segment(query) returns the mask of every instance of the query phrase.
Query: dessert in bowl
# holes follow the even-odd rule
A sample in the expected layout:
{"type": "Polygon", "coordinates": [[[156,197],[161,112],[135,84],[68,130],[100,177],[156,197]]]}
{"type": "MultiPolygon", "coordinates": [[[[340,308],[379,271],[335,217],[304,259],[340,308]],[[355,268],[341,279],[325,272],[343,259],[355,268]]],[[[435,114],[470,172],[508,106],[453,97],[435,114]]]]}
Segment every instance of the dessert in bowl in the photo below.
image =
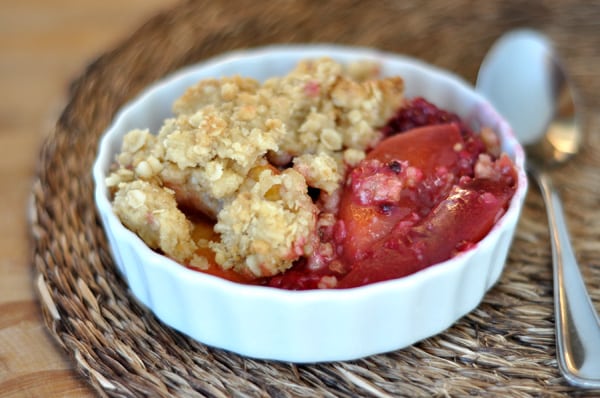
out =
{"type": "Polygon", "coordinates": [[[524,155],[509,126],[481,96],[459,78],[413,59],[363,48],[307,45],[263,48],[227,54],[185,69],[152,86],[120,111],[102,139],[94,170],[96,201],[116,263],[136,297],[168,325],[204,343],[252,357],[297,362],[346,360],[399,349],[440,332],[474,308],[500,276],[523,202],[527,184],[523,169],[524,155]]]}

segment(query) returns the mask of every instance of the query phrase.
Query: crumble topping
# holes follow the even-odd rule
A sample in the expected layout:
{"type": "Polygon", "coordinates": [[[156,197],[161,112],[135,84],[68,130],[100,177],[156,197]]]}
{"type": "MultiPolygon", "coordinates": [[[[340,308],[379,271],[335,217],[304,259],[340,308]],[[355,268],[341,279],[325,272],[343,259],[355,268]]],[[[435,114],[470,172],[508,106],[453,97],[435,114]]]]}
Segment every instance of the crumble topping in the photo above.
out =
{"type": "Polygon", "coordinates": [[[380,78],[377,63],[363,61],[344,66],[328,58],[301,61],[287,76],[269,78],[265,83],[238,76],[204,80],[189,88],[173,105],[173,117],[165,120],[159,132],[135,129],[126,135],[106,183],[113,193],[113,210],[125,225],[140,236],[148,245],[185,264],[206,268],[206,259],[197,253],[199,247],[207,247],[207,242],[194,241],[189,214],[200,213],[215,221],[214,230],[220,238],[208,243],[218,265],[255,278],[271,276],[289,269],[297,259],[309,255],[317,239],[319,219],[331,217],[348,168],[357,164],[382,137],[380,129],[401,105],[403,98],[403,81],[400,77],[380,78]]]}
{"type": "Polygon", "coordinates": [[[169,190],[142,180],[120,183],[114,198],[114,210],[125,226],[140,236],[150,248],[159,249],[169,256],[178,261],[193,260],[195,251],[197,247],[191,236],[192,224],[178,208],[173,192],[169,190]]]}

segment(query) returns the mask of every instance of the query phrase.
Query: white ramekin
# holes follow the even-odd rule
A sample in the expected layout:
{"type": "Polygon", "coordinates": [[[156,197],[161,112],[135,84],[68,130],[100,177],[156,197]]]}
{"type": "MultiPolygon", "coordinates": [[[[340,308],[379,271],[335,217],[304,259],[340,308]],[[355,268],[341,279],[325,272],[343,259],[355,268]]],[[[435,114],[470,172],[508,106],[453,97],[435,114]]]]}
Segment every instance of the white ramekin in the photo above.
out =
{"type": "Polygon", "coordinates": [[[527,182],[524,170],[524,153],[508,125],[482,96],[457,76],[414,59],[370,49],[329,45],[297,45],[293,46],[273,46],[229,53],[179,71],[150,87],[120,111],[101,140],[93,171],[95,182],[95,199],[112,251],[115,262],[134,295],[163,322],[203,343],[250,357],[301,363],[346,360],[397,350],[443,331],[476,307],[501,274],[526,194],[527,182]],[[472,249],[444,262],[403,278],[345,290],[291,291],[239,284],[188,269],[149,249],[140,238],[123,226],[112,210],[105,181],[110,165],[119,149],[123,135],[133,128],[147,128],[156,132],[165,118],[171,116],[171,105],[187,87],[204,78],[238,74],[263,80],[268,77],[286,74],[300,59],[328,56],[342,62],[360,59],[374,59],[381,62],[383,75],[401,75],[405,81],[407,97],[421,96],[445,109],[456,113],[477,128],[483,125],[491,127],[501,136],[503,149],[512,157],[518,169],[518,187],[507,211],[483,240],[472,249]]]}

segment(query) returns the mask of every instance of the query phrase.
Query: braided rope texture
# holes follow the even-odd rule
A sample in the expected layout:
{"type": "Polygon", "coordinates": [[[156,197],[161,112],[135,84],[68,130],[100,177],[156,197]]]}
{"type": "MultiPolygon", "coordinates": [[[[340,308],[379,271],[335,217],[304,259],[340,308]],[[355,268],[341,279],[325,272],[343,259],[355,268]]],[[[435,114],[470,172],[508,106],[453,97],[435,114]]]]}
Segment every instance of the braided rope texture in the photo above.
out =
{"type": "Polygon", "coordinates": [[[123,397],[143,396],[228,397],[480,396],[553,397],[595,395],[593,391],[576,391],[558,373],[555,357],[551,262],[546,219],[540,195],[533,186],[530,190],[504,273],[496,286],[486,295],[481,305],[446,331],[403,350],[349,362],[299,365],[254,360],[202,345],[164,325],[132,297],[122,276],[117,272],[94,206],[91,170],[99,138],[121,106],[149,84],[180,67],[230,50],[277,43],[322,42],[369,46],[417,57],[452,71],[473,82],[485,52],[499,35],[512,28],[529,26],[549,34],[582,96],[585,148],[573,161],[552,173],[561,190],[574,245],[593,301],[600,310],[600,172],[600,57],[600,1],[545,0],[532,2],[447,0],[403,1],[302,0],[263,2],[249,0],[215,1],[185,1],[153,17],[116,47],[97,58],[72,84],[68,104],[44,143],[32,191],[31,224],[32,263],[43,316],[48,329],[100,396],[123,397]]]}

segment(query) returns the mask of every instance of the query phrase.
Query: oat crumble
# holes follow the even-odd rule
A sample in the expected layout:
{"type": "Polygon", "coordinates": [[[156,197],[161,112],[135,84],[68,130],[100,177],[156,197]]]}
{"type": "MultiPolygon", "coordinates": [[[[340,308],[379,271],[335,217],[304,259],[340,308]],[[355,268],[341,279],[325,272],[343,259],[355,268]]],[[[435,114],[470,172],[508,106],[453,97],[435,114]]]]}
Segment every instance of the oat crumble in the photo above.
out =
{"type": "Polygon", "coordinates": [[[348,168],[357,164],[383,136],[379,128],[392,116],[403,100],[403,81],[400,77],[380,78],[378,64],[364,61],[344,66],[328,58],[301,61],[287,76],[269,78],[265,83],[238,76],[204,80],[189,88],[173,105],[173,117],[165,120],[159,132],[135,129],[126,135],[106,183],[112,191],[114,211],[125,225],[140,236],[148,245],[185,264],[206,267],[206,260],[197,254],[197,249],[207,243],[194,241],[191,231],[193,226],[186,212],[199,212],[214,220],[219,239],[207,244],[215,253],[215,262],[224,269],[231,269],[253,278],[272,276],[289,269],[296,260],[307,255],[319,244],[316,235],[335,209],[338,194],[348,168]],[[320,192],[319,198],[311,197],[310,190],[320,192]]]}

